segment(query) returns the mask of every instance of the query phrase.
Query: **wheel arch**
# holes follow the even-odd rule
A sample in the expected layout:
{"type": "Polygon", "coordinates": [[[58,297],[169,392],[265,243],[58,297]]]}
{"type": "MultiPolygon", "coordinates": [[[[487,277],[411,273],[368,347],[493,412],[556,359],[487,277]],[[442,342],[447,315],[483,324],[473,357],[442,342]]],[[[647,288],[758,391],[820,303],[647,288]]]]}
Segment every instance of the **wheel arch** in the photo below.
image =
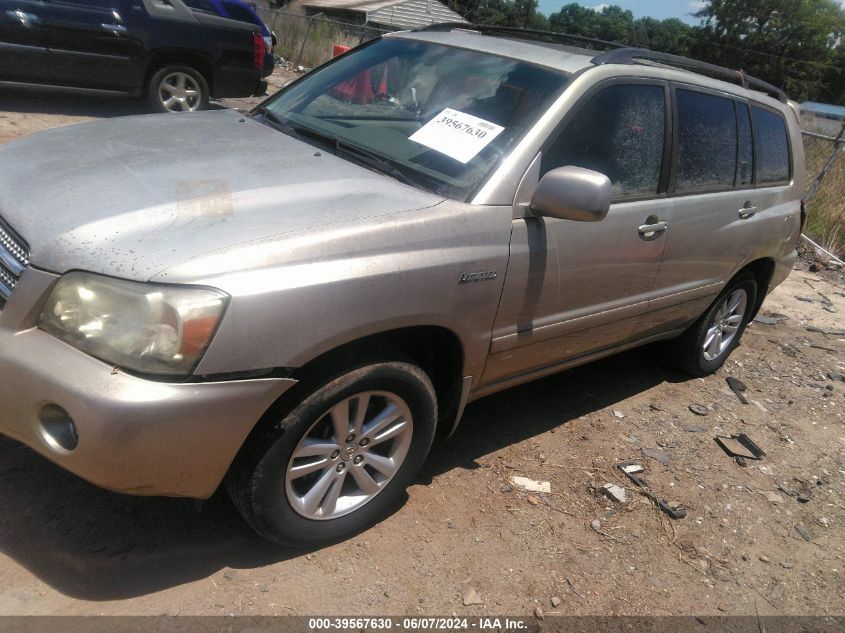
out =
{"type": "Polygon", "coordinates": [[[755,278],[758,288],[757,296],[752,311],[750,319],[753,319],[758,313],[767,295],[768,289],[775,270],[775,263],[773,259],[769,258],[760,258],[748,263],[739,270],[734,276],[734,278],[742,274],[749,273],[755,278]]]}
{"type": "Polygon", "coordinates": [[[150,58],[145,75],[143,89],[145,94],[148,90],[150,80],[157,71],[167,65],[181,65],[193,68],[202,75],[208,86],[210,95],[214,95],[214,66],[211,58],[201,52],[174,48],[176,49],[160,49],[155,51],[150,58]]]}
{"type": "Polygon", "coordinates": [[[460,407],[464,360],[464,349],[459,337],[453,331],[441,326],[427,326],[405,327],[366,336],[343,344],[312,359],[300,367],[288,372],[290,376],[298,381],[297,385],[279,397],[256,423],[244,442],[241,451],[262,441],[271,427],[296,407],[297,403],[322,384],[355,367],[381,360],[404,360],[418,365],[431,379],[438,401],[438,418],[437,437],[446,437],[451,429],[460,407]]]}

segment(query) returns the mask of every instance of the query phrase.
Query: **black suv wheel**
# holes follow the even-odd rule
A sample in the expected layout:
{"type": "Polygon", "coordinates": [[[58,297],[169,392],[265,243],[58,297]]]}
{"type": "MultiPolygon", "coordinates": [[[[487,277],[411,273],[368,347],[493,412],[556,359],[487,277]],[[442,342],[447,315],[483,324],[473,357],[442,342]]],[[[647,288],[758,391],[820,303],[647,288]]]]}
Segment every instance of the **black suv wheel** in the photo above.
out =
{"type": "Polygon", "coordinates": [[[203,75],[189,66],[169,65],[163,67],[153,74],[149,81],[147,94],[152,107],[159,112],[191,112],[207,108],[209,97],[209,87],[203,75]]]}

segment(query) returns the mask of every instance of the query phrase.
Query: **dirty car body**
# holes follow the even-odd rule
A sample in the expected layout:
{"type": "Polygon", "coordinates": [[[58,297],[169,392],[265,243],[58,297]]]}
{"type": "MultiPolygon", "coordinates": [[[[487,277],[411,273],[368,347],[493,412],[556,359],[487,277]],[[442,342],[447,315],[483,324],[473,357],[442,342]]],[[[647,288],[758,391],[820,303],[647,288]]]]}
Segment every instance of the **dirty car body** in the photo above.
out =
{"type": "MultiPolygon", "coordinates": [[[[341,388],[280,461],[278,491],[286,488],[292,510],[286,523],[346,533],[392,481],[384,460],[404,474],[402,460],[423,459],[431,439],[418,440],[418,433],[449,435],[467,402],[511,386],[644,343],[694,340],[697,374],[717,370],[767,293],[789,275],[802,222],[803,159],[796,113],[777,96],[666,65],[595,60],[597,52],[456,28],[387,35],[298,79],[247,117],[233,111],[134,117],[51,130],[2,147],[0,156],[0,430],[96,485],[131,494],[209,497],[235,464],[274,457],[260,442],[296,427],[300,402],[317,409],[322,388],[341,388]],[[317,483],[297,484],[297,455],[319,450],[315,429],[349,399],[349,438],[336,426],[319,437],[333,445],[317,483]],[[377,455],[366,453],[366,418],[376,400],[405,410],[389,441],[401,443],[377,455]],[[355,392],[341,391],[360,377],[363,366],[413,374],[416,393],[373,378],[355,392]],[[413,394],[430,391],[431,421],[413,394]],[[184,161],[172,148],[188,146],[198,160],[184,161]],[[470,135],[492,134],[493,140],[456,137],[448,125],[470,135]],[[713,169],[713,155],[732,157],[732,164],[713,169]],[[351,471],[370,462],[373,481],[351,471]],[[413,438],[398,428],[413,419],[413,438]]],[[[277,518],[254,509],[244,513],[254,528],[274,541],[277,518]]]]}

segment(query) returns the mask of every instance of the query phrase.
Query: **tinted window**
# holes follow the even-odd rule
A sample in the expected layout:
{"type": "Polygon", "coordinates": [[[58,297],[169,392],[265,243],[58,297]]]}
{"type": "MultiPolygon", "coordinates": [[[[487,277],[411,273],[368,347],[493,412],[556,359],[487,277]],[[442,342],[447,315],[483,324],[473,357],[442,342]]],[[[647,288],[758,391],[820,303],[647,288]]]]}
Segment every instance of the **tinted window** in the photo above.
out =
{"type": "Polygon", "coordinates": [[[207,0],[184,0],[184,2],[188,7],[199,10],[211,13],[217,15],[219,15],[218,11],[212,3],[207,0]]]}
{"type": "Polygon", "coordinates": [[[738,164],[736,182],[737,186],[748,186],[752,184],[753,178],[753,149],[751,125],[749,108],[747,104],[741,103],[736,103],[737,121],[738,134],[739,138],[738,157],[739,161],[738,164]]]}
{"type": "Polygon", "coordinates": [[[60,5],[63,4],[77,6],[87,8],[92,8],[114,10],[118,8],[118,0],[62,0],[56,3],[60,5]]]}
{"type": "Polygon", "coordinates": [[[233,3],[225,2],[224,7],[230,18],[239,21],[256,24],[256,20],[252,13],[244,7],[233,3]]]}
{"type": "Polygon", "coordinates": [[[678,117],[678,170],[676,187],[677,191],[729,187],[733,187],[737,162],[737,126],[733,100],[686,90],[678,90],[676,94],[678,117]]]}
{"type": "Polygon", "coordinates": [[[665,111],[664,88],[653,85],[620,85],[604,89],[581,108],[554,143],[544,154],[542,160],[542,172],[568,165],[583,167],[603,173],[611,179],[617,197],[656,193],[661,170],[665,129],[665,111]]]}
{"type": "Polygon", "coordinates": [[[788,181],[790,173],[788,138],[784,120],[780,115],[764,109],[752,107],[756,137],[757,184],[761,184],[788,181]]]}

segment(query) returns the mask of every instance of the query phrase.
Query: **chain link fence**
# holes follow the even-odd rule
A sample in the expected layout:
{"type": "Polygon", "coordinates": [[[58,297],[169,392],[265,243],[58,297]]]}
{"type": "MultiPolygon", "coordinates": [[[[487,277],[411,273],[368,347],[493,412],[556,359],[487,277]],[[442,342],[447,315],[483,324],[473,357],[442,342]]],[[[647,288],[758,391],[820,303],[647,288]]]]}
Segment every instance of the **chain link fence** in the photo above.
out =
{"type": "Polygon", "coordinates": [[[312,68],[329,60],[332,56],[334,45],[353,47],[371,40],[390,31],[367,24],[358,24],[337,20],[321,14],[310,16],[279,10],[256,8],[259,15],[275,35],[277,39],[274,54],[280,58],[280,63],[288,67],[312,68]]]}
{"type": "Polygon", "coordinates": [[[805,199],[807,204],[808,218],[804,238],[818,250],[841,261],[845,256],[845,125],[837,135],[832,136],[811,130],[802,131],[806,158],[807,192],[805,199]]]}

